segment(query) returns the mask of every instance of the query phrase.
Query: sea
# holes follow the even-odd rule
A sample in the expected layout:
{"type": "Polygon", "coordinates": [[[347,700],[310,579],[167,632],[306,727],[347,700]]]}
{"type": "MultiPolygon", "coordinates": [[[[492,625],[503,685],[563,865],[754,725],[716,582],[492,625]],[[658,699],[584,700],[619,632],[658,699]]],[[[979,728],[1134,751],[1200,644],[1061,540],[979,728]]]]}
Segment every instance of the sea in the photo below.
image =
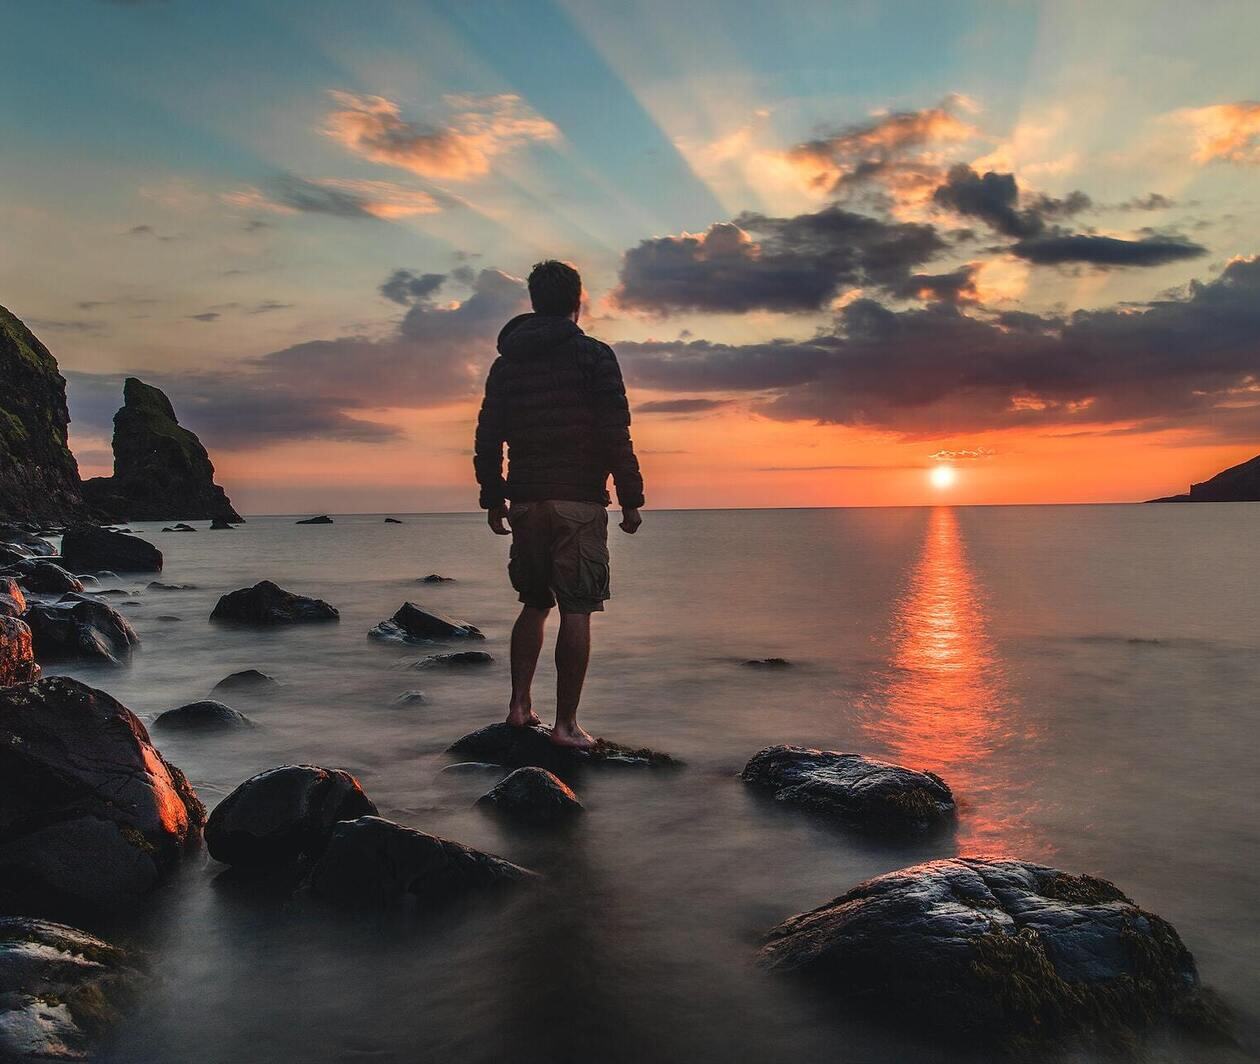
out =
{"type": "MultiPolygon", "coordinates": [[[[594,622],[594,649],[580,719],[592,733],[682,758],[681,772],[592,771],[579,784],[586,815],[562,834],[513,829],[473,806],[497,776],[447,771],[450,742],[506,713],[509,634],[517,606],[505,573],[507,541],[491,534],[480,515],[335,515],[332,525],[297,525],[299,515],[254,517],[232,531],[163,534],[156,523],[130,525],[165,552],[163,582],[194,585],[179,591],[148,590],[149,576],[106,580],[143,642],[129,668],[55,668],[109,691],[149,723],[162,711],[204,697],[228,673],[256,667],[284,684],[272,696],[230,698],[258,727],[218,734],[152,733],[164,756],[184,770],[209,808],[255,772],[291,762],[342,768],[356,775],[384,817],[503,856],[544,874],[538,888],[445,910],[346,917],[292,901],[283,885],[245,884],[200,852],[134,916],[107,930],[149,957],[151,981],[102,1051],[108,1064],[267,1062],[960,1062],[986,1059],[980,1051],[916,1035],[909,1025],[839,1009],[826,993],[762,970],[756,955],[767,929],[880,873],[952,855],[1014,856],[1103,877],[1173,923],[1196,958],[1202,979],[1234,1010],[1241,1046],[1205,1047],[1159,1031],[1126,1059],[1159,1062],[1252,1060],[1260,1037],[1260,504],[650,511],[635,537],[611,530],[613,599],[594,622]],[[856,836],[751,794],[737,775],[754,752],[779,742],[853,751],[940,773],[959,799],[956,833],[902,845],[856,836]],[[369,641],[367,631],[409,600],[481,627],[495,664],[481,669],[414,670],[430,648],[369,641]],[[334,604],[341,621],[253,631],[208,621],[219,595],[263,579],[334,604]],[[744,664],[771,656],[791,663],[776,669],[744,664]]],[[[548,720],[554,688],[552,627],[535,687],[535,707],[548,720]]],[[[1072,1062],[1110,1059],[1075,1049],[1072,1062]]]]}

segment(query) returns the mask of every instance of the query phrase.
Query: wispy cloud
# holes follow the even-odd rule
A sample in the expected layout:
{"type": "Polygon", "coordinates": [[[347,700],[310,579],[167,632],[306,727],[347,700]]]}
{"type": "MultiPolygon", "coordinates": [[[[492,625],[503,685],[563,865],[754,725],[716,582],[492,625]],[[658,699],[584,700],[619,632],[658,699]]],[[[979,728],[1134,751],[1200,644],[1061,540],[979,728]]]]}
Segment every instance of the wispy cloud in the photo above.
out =
{"type": "Polygon", "coordinates": [[[1194,140],[1192,160],[1201,164],[1219,161],[1260,165],[1260,101],[1241,101],[1194,108],[1185,108],[1171,113],[1172,121],[1189,129],[1194,140]]]}
{"type": "Polygon", "coordinates": [[[246,210],[265,210],[281,214],[312,213],[352,219],[377,219],[394,220],[413,216],[437,213],[456,201],[424,190],[403,186],[392,182],[329,178],[309,179],[290,174],[279,174],[260,187],[246,187],[227,194],[223,197],[229,205],[246,210]]]}

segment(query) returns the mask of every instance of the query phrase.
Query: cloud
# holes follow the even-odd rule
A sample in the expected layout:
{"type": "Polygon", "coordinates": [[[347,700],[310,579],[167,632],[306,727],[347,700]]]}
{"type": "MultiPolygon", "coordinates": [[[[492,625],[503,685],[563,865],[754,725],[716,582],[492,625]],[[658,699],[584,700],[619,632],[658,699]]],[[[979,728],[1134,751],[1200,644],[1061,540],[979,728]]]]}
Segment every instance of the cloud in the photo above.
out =
{"type": "Polygon", "coordinates": [[[1011,249],[1016,256],[1039,265],[1057,265],[1069,263],[1086,263],[1101,267],[1152,267],[1207,255],[1207,248],[1178,235],[1152,235],[1133,240],[1096,235],[1072,234],[1049,234],[1019,241],[1011,249]]]}
{"type": "Polygon", "coordinates": [[[1260,164],[1260,103],[1253,100],[1177,110],[1170,117],[1174,122],[1189,128],[1194,141],[1191,159],[1200,164],[1221,161],[1248,164],[1260,164]]]}
{"type": "Polygon", "coordinates": [[[403,119],[399,105],[381,96],[362,96],[334,90],[329,94],[339,107],[327,115],[325,133],[354,154],[371,161],[404,169],[431,179],[466,180],[488,174],[493,158],[528,143],[556,141],[560,136],[558,127],[529,108],[518,95],[508,94],[481,97],[449,96],[443,99],[451,114],[443,124],[425,125],[403,119]]]}
{"type": "Polygon", "coordinates": [[[732,400],[725,400],[701,398],[685,398],[681,399],[650,401],[638,404],[636,408],[636,413],[649,414],[688,414],[709,412],[729,405],[732,400]]]}
{"type": "Polygon", "coordinates": [[[980,301],[977,283],[978,265],[969,263],[951,272],[936,274],[917,273],[910,276],[892,292],[902,298],[928,301],[939,300],[955,303],[975,303],[980,301]]]}
{"type": "Polygon", "coordinates": [[[1135,307],[1080,311],[1065,317],[1018,312],[992,316],[969,315],[953,304],[940,302],[899,312],[866,298],[845,306],[834,329],[807,340],[781,340],[744,345],[673,341],[618,345],[629,381],[638,386],[667,391],[747,392],[755,410],[770,417],[873,427],[925,438],[966,431],[1040,425],[1082,427],[1134,423],[1154,428],[1196,428],[1207,437],[1255,438],[1260,432],[1260,257],[1233,260],[1215,281],[1193,282],[1182,294],[1135,307]]]}
{"type": "Polygon", "coordinates": [[[353,219],[377,219],[394,220],[407,217],[436,213],[458,202],[451,198],[389,182],[326,178],[309,179],[290,174],[279,174],[268,180],[263,187],[247,187],[227,194],[222,198],[231,205],[246,210],[267,210],[278,214],[313,213],[353,219]]]}
{"type": "Polygon", "coordinates": [[[937,461],[962,461],[983,460],[994,456],[995,451],[991,449],[982,447],[974,449],[939,449],[928,457],[937,461]]]}
{"type": "Polygon", "coordinates": [[[220,312],[208,311],[201,313],[190,315],[190,319],[205,323],[216,322],[221,316],[220,312]]]}
{"type": "Polygon", "coordinates": [[[432,273],[418,274],[401,268],[394,271],[389,278],[379,286],[378,291],[385,298],[400,305],[406,306],[428,300],[448,278],[445,274],[432,273]]]}
{"type": "Polygon", "coordinates": [[[931,225],[889,222],[853,213],[834,205],[814,213],[779,219],[748,211],[731,222],[714,223],[705,233],[650,238],[624,253],[613,299],[618,307],[662,314],[689,310],[740,313],[758,309],[785,312],[815,311],[823,308],[842,291],[863,286],[890,288],[905,284],[912,268],[928,260],[947,246],[931,225]]]}
{"type": "Polygon", "coordinates": [[[1178,205],[1173,199],[1157,192],[1151,192],[1145,196],[1135,197],[1116,205],[1116,209],[1127,211],[1152,211],[1170,209],[1178,205]]]}

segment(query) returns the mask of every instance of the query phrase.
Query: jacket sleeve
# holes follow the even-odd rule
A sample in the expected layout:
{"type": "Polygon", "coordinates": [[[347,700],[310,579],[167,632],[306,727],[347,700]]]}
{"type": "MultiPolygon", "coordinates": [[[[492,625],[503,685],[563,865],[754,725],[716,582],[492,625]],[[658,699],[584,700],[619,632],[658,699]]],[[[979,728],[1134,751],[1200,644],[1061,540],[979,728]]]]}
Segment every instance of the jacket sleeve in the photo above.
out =
{"type": "Polygon", "coordinates": [[[644,505],[643,483],[639,464],[630,435],[630,413],[623,378],[616,357],[611,348],[601,343],[596,354],[591,383],[596,415],[596,431],[614,480],[618,500],[622,508],[638,508],[644,505]]]}
{"type": "Polygon", "coordinates": [[[503,475],[503,445],[506,437],[502,388],[499,372],[500,364],[497,359],[492,365],[486,380],[485,393],[479,414],[475,437],[474,454],[474,470],[480,489],[479,506],[487,511],[503,504],[506,496],[506,486],[503,475]]]}

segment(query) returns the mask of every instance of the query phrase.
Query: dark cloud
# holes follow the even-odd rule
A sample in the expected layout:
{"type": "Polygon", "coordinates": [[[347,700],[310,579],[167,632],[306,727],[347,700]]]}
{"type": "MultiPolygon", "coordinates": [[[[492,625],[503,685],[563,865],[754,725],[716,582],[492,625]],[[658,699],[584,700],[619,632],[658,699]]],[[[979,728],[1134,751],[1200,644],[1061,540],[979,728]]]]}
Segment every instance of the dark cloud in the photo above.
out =
{"type": "Polygon", "coordinates": [[[207,323],[215,322],[221,317],[221,313],[217,311],[207,311],[188,316],[192,319],[200,322],[207,323]]]}
{"type": "Polygon", "coordinates": [[[652,401],[641,403],[636,406],[636,412],[644,414],[689,414],[709,412],[729,405],[730,400],[722,400],[702,398],[685,398],[681,399],[652,401]]]}
{"type": "Polygon", "coordinates": [[[1042,232],[1045,227],[1045,219],[1034,209],[1019,209],[1019,192],[1014,174],[987,172],[982,176],[964,163],[952,167],[945,182],[934,191],[933,198],[936,203],[966,216],[978,218],[998,232],[1011,237],[1024,238],[1034,236],[1042,232]]]}
{"type": "Polygon", "coordinates": [[[744,312],[757,309],[789,312],[818,311],[842,291],[863,285],[891,289],[904,283],[913,268],[929,260],[947,246],[930,225],[884,221],[832,206],[815,213],[780,219],[746,211],[731,222],[715,223],[702,235],[685,234],[648,239],[624,253],[614,298],[620,307],[664,314],[677,311],[744,312]]]}
{"type": "Polygon", "coordinates": [[[866,298],[844,308],[835,330],[804,341],[782,340],[746,345],[713,344],[701,341],[618,345],[629,380],[642,387],[685,392],[750,392],[756,409],[771,417],[870,426],[921,436],[1027,425],[1090,426],[1137,422],[1148,428],[1195,427],[1208,436],[1250,438],[1260,435],[1260,258],[1233,260],[1216,280],[1192,283],[1180,296],[1135,307],[1080,311],[1064,318],[1023,313],[980,317],[944,302],[898,312],[866,298]]]}
{"type": "Polygon", "coordinates": [[[1085,263],[1101,267],[1122,267],[1127,266],[1150,267],[1207,255],[1208,248],[1176,235],[1152,235],[1132,240],[1097,235],[1052,233],[1015,242],[1010,251],[1017,256],[1038,265],[1058,265],[1070,263],[1085,263]]]}
{"type": "MultiPolygon", "coordinates": [[[[433,273],[417,274],[409,270],[399,268],[387,280],[380,285],[378,290],[383,297],[400,305],[407,306],[413,303],[426,301],[436,292],[447,279],[445,274],[433,273]]],[[[471,284],[471,273],[465,280],[471,284]]]]}
{"type": "Polygon", "coordinates": [[[1158,192],[1151,192],[1145,196],[1132,198],[1116,205],[1116,209],[1128,211],[1152,211],[1170,209],[1178,205],[1174,200],[1158,192]]]}
{"type": "Polygon", "coordinates": [[[977,267],[973,264],[967,264],[953,271],[940,274],[912,274],[891,293],[902,298],[930,301],[937,300],[955,303],[973,303],[979,300],[976,282],[977,267]]]}
{"type": "Polygon", "coordinates": [[[374,218],[378,216],[369,209],[369,202],[363,195],[351,190],[318,183],[290,174],[282,174],[274,177],[268,182],[268,190],[276,203],[300,212],[325,214],[346,218],[374,218]]]}

